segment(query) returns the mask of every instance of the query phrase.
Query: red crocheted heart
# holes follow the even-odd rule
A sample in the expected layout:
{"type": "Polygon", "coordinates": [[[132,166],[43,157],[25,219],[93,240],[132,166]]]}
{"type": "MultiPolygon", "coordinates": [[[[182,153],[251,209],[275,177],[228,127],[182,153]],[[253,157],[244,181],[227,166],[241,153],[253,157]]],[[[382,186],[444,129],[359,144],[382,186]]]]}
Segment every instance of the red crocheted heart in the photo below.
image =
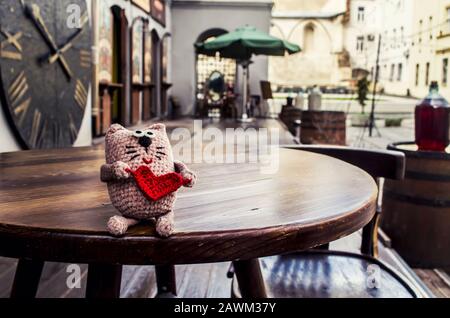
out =
{"type": "Polygon", "coordinates": [[[137,184],[140,189],[146,196],[149,199],[156,201],[165,196],[175,191],[183,185],[184,181],[182,177],[179,173],[174,172],[159,176],[154,175],[148,166],[141,166],[134,171],[129,171],[133,176],[137,184]]]}

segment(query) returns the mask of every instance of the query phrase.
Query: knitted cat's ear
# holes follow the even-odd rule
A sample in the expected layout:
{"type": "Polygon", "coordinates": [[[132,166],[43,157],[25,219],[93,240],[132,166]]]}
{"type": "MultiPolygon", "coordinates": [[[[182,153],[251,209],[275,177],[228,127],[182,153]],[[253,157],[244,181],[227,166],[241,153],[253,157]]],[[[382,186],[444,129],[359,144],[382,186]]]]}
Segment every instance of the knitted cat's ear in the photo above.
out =
{"type": "Polygon", "coordinates": [[[106,133],[106,135],[112,134],[116,132],[117,131],[125,129],[122,125],[118,124],[112,124],[108,129],[106,133]]]}
{"type": "Polygon", "coordinates": [[[148,128],[150,129],[159,131],[164,132],[166,131],[166,126],[164,124],[160,123],[157,123],[152,125],[148,128]]]}

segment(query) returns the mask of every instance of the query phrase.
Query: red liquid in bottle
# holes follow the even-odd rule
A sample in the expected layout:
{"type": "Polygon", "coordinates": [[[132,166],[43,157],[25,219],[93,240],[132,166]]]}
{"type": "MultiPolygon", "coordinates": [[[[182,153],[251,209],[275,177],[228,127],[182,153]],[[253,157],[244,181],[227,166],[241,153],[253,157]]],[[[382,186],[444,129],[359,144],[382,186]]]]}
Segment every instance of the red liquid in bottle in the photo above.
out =
{"type": "Polygon", "coordinates": [[[430,88],[430,93],[415,109],[415,133],[416,143],[420,151],[444,151],[449,144],[450,107],[447,101],[440,95],[437,82],[432,82],[430,88]]]}

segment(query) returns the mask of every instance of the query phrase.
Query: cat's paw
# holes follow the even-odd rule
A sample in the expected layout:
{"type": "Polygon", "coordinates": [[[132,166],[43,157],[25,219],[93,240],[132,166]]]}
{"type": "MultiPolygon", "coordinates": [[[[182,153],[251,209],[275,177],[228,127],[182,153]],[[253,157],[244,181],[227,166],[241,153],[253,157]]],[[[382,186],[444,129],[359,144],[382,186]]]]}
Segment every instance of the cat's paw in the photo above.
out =
{"type": "Polygon", "coordinates": [[[182,175],[184,182],[184,186],[187,187],[193,187],[195,184],[197,180],[197,176],[193,171],[186,169],[187,170],[183,171],[182,175]]]}
{"type": "Polygon", "coordinates": [[[166,238],[173,234],[174,230],[174,223],[172,219],[164,217],[161,217],[157,219],[156,226],[156,230],[159,236],[166,238]]]}
{"type": "Polygon", "coordinates": [[[130,169],[129,165],[121,161],[117,161],[112,165],[115,177],[119,179],[126,179],[130,177],[130,169]]]}
{"type": "Polygon", "coordinates": [[[124,217],[116,215],[110,218],[107,224],[107,226],[109,233],[115,236],[121,236],[125,234],[128,228],[128,223],[126,219],[124,217]]]}

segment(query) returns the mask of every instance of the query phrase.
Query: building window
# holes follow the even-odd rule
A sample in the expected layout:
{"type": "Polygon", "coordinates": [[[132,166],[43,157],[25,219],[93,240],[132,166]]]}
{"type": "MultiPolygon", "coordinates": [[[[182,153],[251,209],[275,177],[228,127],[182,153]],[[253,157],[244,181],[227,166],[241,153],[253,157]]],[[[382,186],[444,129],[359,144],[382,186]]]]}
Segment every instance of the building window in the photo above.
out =
{"type": "Polygon", "coordinates": [[[365,18],[365,8],[363,7],[358,7],[357,20],[359,22],[364,22],[365,18]]]}
{"type": "Polygon", "coordinates": [[[402,44],[403,46],[405,41],[404,32],[404,28],[403,25],[400,29],[400,40],[402,44]]]}
{"type": "Polygon", "coordinates": [[[422,41],[422,32],[423,22],[421,19],[419,22],[419,35],[418,42],[421,43],[422,41]]]}
{"type": "Polygon", "coordinates": [[[433,36],[433,18],[431,15],[429,18],[429,31],[430,29],[429,39],[432,40],[433,36]]]}
{"type": "Polygon", "coordinates": [[[402,79],[402,75],[403,67],[402,63],[399,63],[398,66],[397,81],[401,81],[402,79]]]}
{"type": "Polygon", "coordinates": [[[304,45],[303,49],[305,53],[310,53],[313,51],[314,47],[314,31],[315,33],[314,26],[311,24],[309,24],[305,27],[304,32],[304,45]]]}
{"type": "MultiPolygon", "coordinates": [[[[233,88],[235,87],[237,66],[235,60],[221,57],[218,53],[214,56],[209,56],[197,53],[196,61],[196,80],[197,84],[196,91],[197,100],[208,101],[218,95],[214,92],[210,94],[209,85],[209,81],[212,74],[221,74],[224,82],[227,87],[233,88]]],[[[212,40],[218,36],[226,33],[226,31],[222,29],[211,29],[205,31],[197,38],[196,42],[203,42],[212,40]]]]}
{"type": "Polygon", "coordinates": [[[429,76],[430,68],[430,64],[428,61],[426,64],[425,82],[425,85],[428,86],[429,84],[429,76]]]}
{"type": "Polygon", "coordinates": [[[356,50],[359,52],[363,52],[364,48],[364,38],[363,36],[359,36],[358,38],[357,36],[357,43],[356,50]]]}
{"type": "Polygon", "coordinates": [[[418,86],[419,82],[419,77],[420,65],[418,64],[416,64],[416,68],[415,81],[415,86],[418,86]]]}
{"type": "Polygon", "coordinates": [[[450,7],[447,7],[447,29],[448,27],[447,32],[448,33],[450,33],[450,7]]]}
{"type": "Polygon", "coordinates": [[[398,43],[397,42],[397,34],[396,29],[393,29],[393,36],[391,44],[391,47],[394,48],[396,47],[398,43]]]}
{"type": "Polygon", "coordinates": [[[389,81],[393,82],[392,81],[394,80],[395,68],[395,64],[391,64],[391,67],[389,81]]]}
{"type": "Polygon", "coordinates": [[[448,77],[448,58],[444,58],[443,60],[442,69],[442,85],[445,86],[447,85],[448,77]]]}

